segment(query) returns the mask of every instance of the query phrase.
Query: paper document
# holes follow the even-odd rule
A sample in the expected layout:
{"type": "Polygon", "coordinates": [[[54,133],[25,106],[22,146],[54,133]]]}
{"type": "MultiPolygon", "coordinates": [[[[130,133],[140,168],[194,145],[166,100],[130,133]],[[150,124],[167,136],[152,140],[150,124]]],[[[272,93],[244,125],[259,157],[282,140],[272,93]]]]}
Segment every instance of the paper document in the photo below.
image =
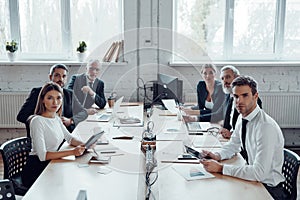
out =
{"type": "Polygon", "coordinates": [[[165,107],[172,113],[177,114],[179,110],[178,107],[177,107],[174,99],[162,99],[162,101],[165,107]]]}
{"type": "Polygon", "coordinates": [[[214,178],[215,176],[205,170],[202,165],[198,164],[174,164],[172,167],[175,171],[185,178],[187,181],[194,180],[205,179],[210,178],[214,178]]]}

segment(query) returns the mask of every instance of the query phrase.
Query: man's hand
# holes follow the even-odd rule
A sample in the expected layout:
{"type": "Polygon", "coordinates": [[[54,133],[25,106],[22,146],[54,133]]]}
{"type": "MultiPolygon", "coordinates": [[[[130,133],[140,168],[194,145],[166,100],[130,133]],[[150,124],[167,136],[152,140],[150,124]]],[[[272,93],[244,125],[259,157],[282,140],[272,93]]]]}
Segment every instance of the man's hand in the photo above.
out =
{"type": "Polygon", "coordinates": [[[199,116],[200,114],[200,110],[194,110],[187,108],[182,108],[181,110],[185,113],[187,114],[185,115],[195,115],[199,116]]]}
{"type": "Polygon", "coordinates": [[[89,95],[93,96],[94,95],[94,91],[88,86],[83,86],[81,89],[82,92],[86,94],[88,93],[89,95]]]}
{"type": "Polygon", "coordinates": [[[232,133],[227,129],[225,128],[221,128],[219,131],[219,132],[224,138],[229,139],[230,139],[232,133]]]}
{"type": "Polygon", "coordinates": [[[201,162],[199,163],[202,163],[205,170],[209,172],[215,172],[222,173],[223,169],[223,165],[217,161],[213,160],[209,160],[203,159],[199,161],[201,162]]]}
{"type": "Polygon", "coordinates": [[[197,116],[183,115],[182,115],[184,122],[196,122],[198,120],[197,116]]]}
{"type": "Polygon", "coordinates": [[[73,120],[71,118],[61,117],[61,119],[63,123],[66,127],[68,127],[72,124],[73,120]]]}
{"type": "Polygon", "coordinates": [[[219,161],[221,160],[221,158],[219,154],[217,153],[215,153],[205,150],[204,149],[201,153],[202,157],[209,157],[214,160],[219,161]]]}
{"type": "Polygon", "coordinates": [[[90,109],[86,109],[86,110],[88,114],[89,115],[93,115],[99,112],[94,108],[88,108],[90,109]]]}

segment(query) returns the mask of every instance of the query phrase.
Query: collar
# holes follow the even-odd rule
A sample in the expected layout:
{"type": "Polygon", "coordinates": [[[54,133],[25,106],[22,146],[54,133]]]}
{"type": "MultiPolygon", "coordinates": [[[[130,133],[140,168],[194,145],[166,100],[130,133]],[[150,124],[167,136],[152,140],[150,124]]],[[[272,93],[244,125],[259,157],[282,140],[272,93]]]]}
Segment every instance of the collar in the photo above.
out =
{"type": "Polygon", "coordinates": [[[245,119],[249,121],[250,121],[259,113],[260,109],[258,105],[256,105],[256,108],[249,114],[244,118],[242,119],[245,119]]]}

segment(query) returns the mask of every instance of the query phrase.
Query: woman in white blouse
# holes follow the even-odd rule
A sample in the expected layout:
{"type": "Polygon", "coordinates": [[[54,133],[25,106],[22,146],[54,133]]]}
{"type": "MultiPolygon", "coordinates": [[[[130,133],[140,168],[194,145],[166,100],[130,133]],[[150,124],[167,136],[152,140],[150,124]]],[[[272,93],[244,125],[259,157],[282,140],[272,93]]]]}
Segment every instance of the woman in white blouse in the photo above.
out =
{"type": "Polygon", "coordinates": [[[66,156],[73,155],[78,156],[82,155],[86,148],[83,146],[83,142],[79,140],[72,136],[63,124],[60,117],[62,111],[63,93],[62,89],[58,84],[51,82],[44,85],[39,95],[37,105],[35,111],[35,116],[31,119],[30,126],[30,134],[32,141],[32,149],[22,175],[22,181],[25,186],[30,187],[38,177],[47,165],[51,159],[58,159],[66,156]],[[67,141],[70,145],[75,146],[75,148],[61,151],[58,150],[64,141],[67,141]]]}

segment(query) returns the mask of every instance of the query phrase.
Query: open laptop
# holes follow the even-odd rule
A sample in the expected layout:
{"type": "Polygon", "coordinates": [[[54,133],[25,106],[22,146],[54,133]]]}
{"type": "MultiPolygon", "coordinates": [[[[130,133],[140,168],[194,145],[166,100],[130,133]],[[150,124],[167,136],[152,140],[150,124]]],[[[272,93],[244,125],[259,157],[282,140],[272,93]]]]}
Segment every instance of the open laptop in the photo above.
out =
{"type": "Polygon", "coordinates": [[[199,133],[207,132],[207,129],[211,127],[211,124],[208,122],[187,122],[186,124],[188,132],[190,133],[188,134],[199,133]]]}
{"type": "Polygon", "coordinates": [[[107,122],[116,115],[119,110],[124,97],[125,96],[120,97],[115,103],[113,108],[112,109],[112,113],[104,113],[100,114],[97,118],[97,121],[103,122],[107,122]]]}

